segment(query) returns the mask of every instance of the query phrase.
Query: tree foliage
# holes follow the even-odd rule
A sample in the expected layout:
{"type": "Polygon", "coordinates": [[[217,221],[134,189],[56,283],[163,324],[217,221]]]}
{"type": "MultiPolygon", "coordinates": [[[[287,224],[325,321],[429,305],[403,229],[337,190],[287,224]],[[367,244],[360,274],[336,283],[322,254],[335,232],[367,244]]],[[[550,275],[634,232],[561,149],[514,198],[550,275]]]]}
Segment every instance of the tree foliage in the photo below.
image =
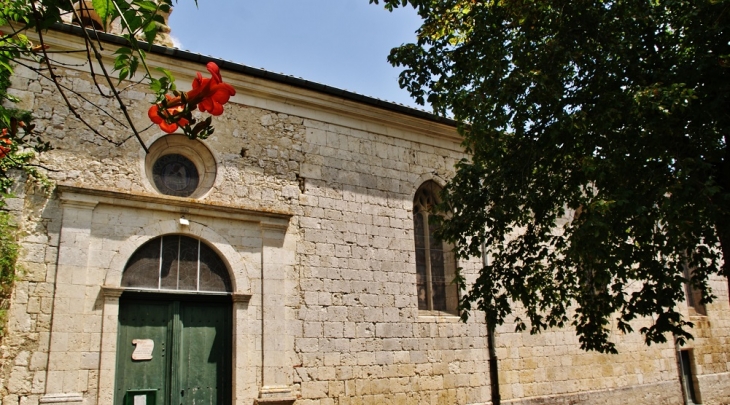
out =
{"type": "Polygon", "coordinates": [[[730,15],[730,0],[490,0],[385,0],[386,9],[412,4],[424,20],[416,42],[393,49],[388,60],[404,68],[399,81],[420,103],[429,103],[437,113],[453,116],[458,121],[470,159],[459,162],[457,172],[444,191],[442,208],[454,213],[444,221],[442,237],[455,243],[460,257],[479,256],[484,246],[491,260],[480,272],[475,286],[462,298],[462,307],[484,309],[492,322],[502,323],[516,301],[524,308],[527,320],[518,319],[518,327],[536,332],[552,326],[574,325],[583,349],[616,352],[611,336],[615,329],[629,333],[633,319],[649,317],[651,324],[641,329],[647,343],[665,342],[670,332],[681,341],[690,337],[690,325],[677,310],[677,303],[684,300],[685,265],[692,269],[691,284],[703,291],[703,303],[713,299],[707,278],[714,274],[730,276],[730,264],[723,260],[730,251],[730,15]]]}

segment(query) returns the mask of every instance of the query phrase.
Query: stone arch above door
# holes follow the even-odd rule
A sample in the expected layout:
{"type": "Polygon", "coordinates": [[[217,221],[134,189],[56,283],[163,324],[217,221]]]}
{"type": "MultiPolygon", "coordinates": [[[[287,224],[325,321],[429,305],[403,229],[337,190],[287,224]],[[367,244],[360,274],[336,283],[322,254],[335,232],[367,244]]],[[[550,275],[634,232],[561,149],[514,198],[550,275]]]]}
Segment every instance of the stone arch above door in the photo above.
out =
{"type": "Polygon", "coordinates": [[[146,226],[135,235],[130,236],[120,247],[118,252],[111,261],[110,266],[105,278],[105,287],[121,287],[122,275],[127,263],[134,253],[143,245],[153,239],[168,234],[176,234],[188,236],[200,240],[215,251],[226,265],[231,284],[232,292],[246,294],[250,293],[250,282],[247,276],[248,265],[240,253],[235,250],[225,238],[208,227],[197,223],[191,223],[182,230],[178,220],[167,220],[146,226]],[[244,271],[235,271],[235,269],[244,269],[244,271]]]}

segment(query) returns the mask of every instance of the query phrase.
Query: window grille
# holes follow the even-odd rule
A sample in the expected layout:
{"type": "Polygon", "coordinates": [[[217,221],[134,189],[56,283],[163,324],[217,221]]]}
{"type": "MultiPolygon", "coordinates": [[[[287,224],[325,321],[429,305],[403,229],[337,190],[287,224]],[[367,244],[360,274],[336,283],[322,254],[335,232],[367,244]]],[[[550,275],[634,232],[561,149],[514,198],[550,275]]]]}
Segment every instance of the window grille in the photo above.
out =
{"type": "Polygon", "coordinates": [[[144,244],[132,255],[125,268],[122,278],[122,287],[162,290],[220,292],[231,292],[232,290],[227,268],[216,252],[199,240],[182,235],[167,235],[150,240],[144,244]]]}

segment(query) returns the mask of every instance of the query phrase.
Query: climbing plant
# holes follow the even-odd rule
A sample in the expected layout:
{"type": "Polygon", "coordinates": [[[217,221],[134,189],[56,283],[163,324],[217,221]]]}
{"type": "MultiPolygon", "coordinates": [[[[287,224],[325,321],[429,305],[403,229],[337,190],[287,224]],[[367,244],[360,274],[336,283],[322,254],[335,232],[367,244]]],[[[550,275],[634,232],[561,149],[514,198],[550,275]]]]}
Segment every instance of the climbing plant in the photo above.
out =
{"type": "Polygon", "coordinates": [[[6,328],[7,314],[11,294],[16,275],[16,263],[18,256],[19,247],[16,241],[16,228],[13,224],[11,215],[6,212],[0,212],[0,339],[4,336],[6,328]]]}

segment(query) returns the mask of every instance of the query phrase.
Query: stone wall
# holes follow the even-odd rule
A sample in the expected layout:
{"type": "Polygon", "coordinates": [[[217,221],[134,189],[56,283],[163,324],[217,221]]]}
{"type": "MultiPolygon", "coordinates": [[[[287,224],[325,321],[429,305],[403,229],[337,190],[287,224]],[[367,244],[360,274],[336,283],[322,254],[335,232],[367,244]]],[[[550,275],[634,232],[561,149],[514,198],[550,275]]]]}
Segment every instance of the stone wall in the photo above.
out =
{"type": "MultiPolygon", "coordinates": [[[[427,179],[442,183],[453,175],[454,165],[463,155],[454,128],[311,91],[224,71],[222,76],[239,90],[222,116],[215,118],[216,133],[204,142],[219,168],[211,191],[198,200],[159,196],[145,174],[145,153],[119,122],[99,113],[91,103],[107,107],[112,102],[97,95],[88,72],[66,68],[61,81],[88,99],[72,102],[101,133],[122,145],[115,146],[93,134],[71,116],[53,86],[27,69],[17,68],[12,90],[36,115],[37,128],[49,136],[56,149],[40,158],[54,181],[63,186],[48,195],[30,183],[19,182],[10,205],[22,225],[23,269],[15,289],[8,336],[2,343],[0,376],[2,405],[60,403],[64,394],[71,403],[111,404],[115,354],[116,321],[113,302],[100,287],[117,284],[126,258],[144,241],[167,232],[199,236],[215,246],[230,263],[237,293],[250,294],[250,302],[236,304],[234,398],[243,405],[277,390],[291,394],[299,405],[392,404],[487,404],[491,400],[485,326],[478,313],[462,324],[456,316],[419,312],[417,305],[412,205],[415,192],[427,179]],[[194,223],[184,229],[175,221],[182,214],[194,223]],[[80,254],[88,259],[69,265],[80,254]]],[[[514,323],[500,326],[496,335],[502,402],[515,404],[683,404],[675,346],[670,344],[645,346],[640,335],[613,333],[620,355],[583,353],[572,330],[552,330],[536,336],[514,332],[514,323]]],[[[726,279],[712,280],[718,300],[707,307],[708,317],[697,317],[696,339],[687,345],[693,352],[697,385],[705,404],[730,403],[729,312],[726,279]]],[[[153,98],[138,85],[122,91],[137,128],[148,127],[147,110],[153,98]]],[[[179,83],[186,83],[201,66],[151,55],[149,63],[173,67],[179,83]]],[[[154,127],[141,132],[147,146],[164,136],[154,127]]],[[[466,279],[473,282],[479,262],[462,262],[466,279]]],[[[74,38],[52,32],[58,47],[75,45],[74,38]]],[[[74,55],[58,56],[77,63],[74,55]]]]}
{"type": "MultiPolygon", "coordinates": [[[[7,206],[14,215],[19,231],[22,248],[21,267],[19,268],[8,319],[8,332],[0,343],[0,396],[3,400],[2,404],[16,404],[24,397],[38,398],[45,390],[47,361],[54,288],[54,270],[58,244],[59,223],[50,213],[57,209],[57,201],[48,198],[43,191],[27,180],[24,176],[18,175],[12,194],[15,196],[6,200],[7,206]]],[[[24,404],[34,403],[24,399],[24,404]]]]}
{"type": "MultiPolygon", "coordinates": [[[[425,180],[450,178],[456,160],[461,157],[457,143],[445,148],[320,122],[308,120],[301,176],[306,178],[306,191],[300,198],[303,209],[299,223],[302,233],[299,252],[301,297],[298,312],[303,331],[295,340],[299,362],[295,379],[301,388],[301,404],[426,403],[462,404],[487,402],[489,398],[485,327],[480,322],[460,323],[455,316],[420,316],[417,306],[412,208],[414,193],[425,180]]],[[[467,274],[475,268],[467,265],[467,274]]]]}

